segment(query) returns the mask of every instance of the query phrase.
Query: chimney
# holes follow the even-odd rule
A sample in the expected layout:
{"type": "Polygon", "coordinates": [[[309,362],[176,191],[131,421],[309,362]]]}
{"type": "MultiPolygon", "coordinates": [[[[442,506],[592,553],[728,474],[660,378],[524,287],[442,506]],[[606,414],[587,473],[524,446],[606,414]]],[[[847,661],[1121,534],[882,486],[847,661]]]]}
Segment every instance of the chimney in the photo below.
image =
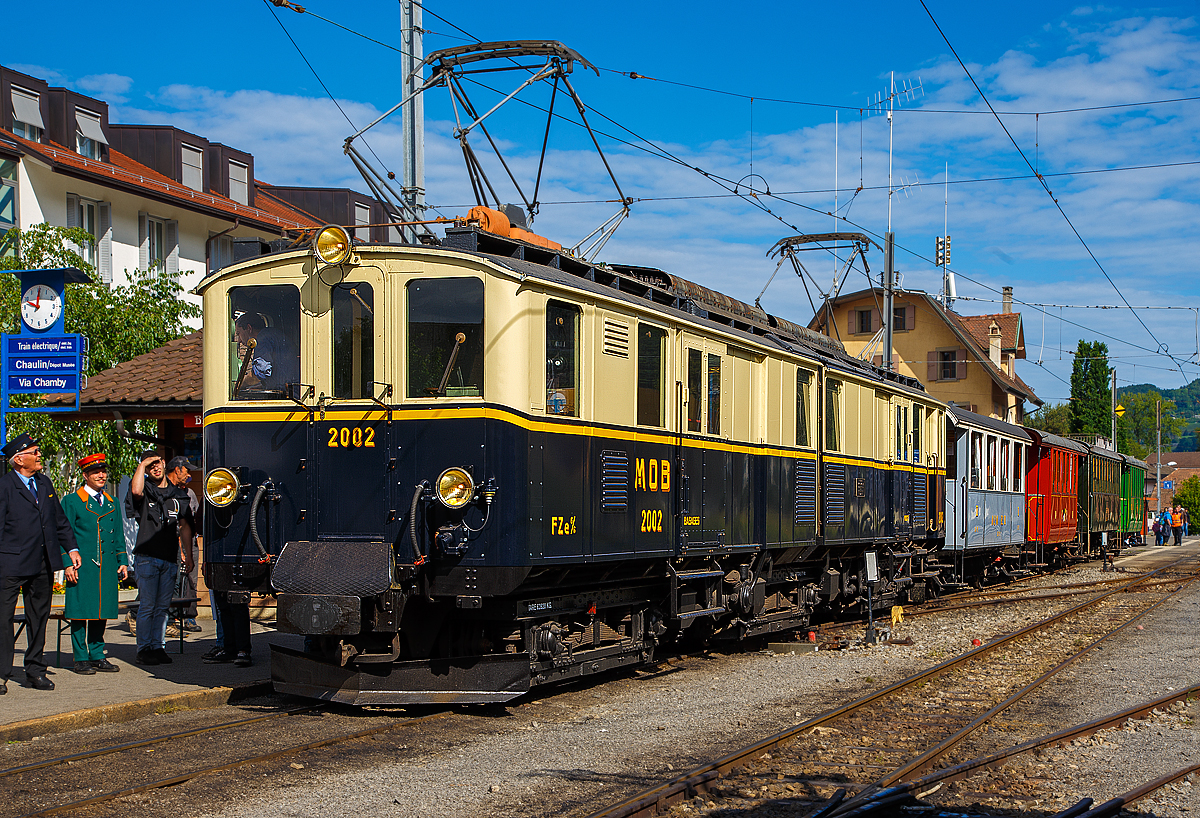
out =
{"type": "Polygon", "coordinates": [[[1003,299],[1002,313],[1007,314],[1012,313],[1013,295],[1013,288],[1010,286],[1005,286],[1002,291],[1003,293],[1002,299],[1003,299]]]}
{"type": "Polygon", "coordinates": [[[999,369],[1001,362],[1001,331],[999,325],[993,320],[990,325],[989,330],[989,358],[999,369]]]}

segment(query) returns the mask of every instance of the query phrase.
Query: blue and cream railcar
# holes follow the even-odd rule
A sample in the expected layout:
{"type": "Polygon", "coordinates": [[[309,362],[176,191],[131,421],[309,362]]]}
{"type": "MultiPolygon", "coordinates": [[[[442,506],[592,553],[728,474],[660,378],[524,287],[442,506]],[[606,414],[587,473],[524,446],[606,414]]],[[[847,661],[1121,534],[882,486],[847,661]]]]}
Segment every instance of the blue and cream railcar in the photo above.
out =
{"type": "Polygon", "coordinates": [[[352,246],[340,228],[322,230],[310,251],[285,252],[225,268],[200,283],[205,313],[206,560],[212,587],[240,598],[258,590],[277,594],[280,629],[308,635],[306,652],[276,648],[271,661],[276,690],[352,702],[499,701],[518,695],[536,684],[648,661],[659,642],[690,634],[731,639],[804,625],[820,610],[863,610],[867,551],[875,552],[880,571],[872,596],[880,606],[922,595],[940,541],[945,409],[916,383],[847,356],[839,343],[655,269],[589,266],[562,253],[463,226],[449,229],[444,246],[352,246]],[[249,315],[259,334],[236,328],[249,315]]]}
{"type": "Polygon", "coordinates": [[[946,529],[945,548],[948,555],[953,555],[954,581],[961,583],[997,579],[1023,569],[1023,553],[1026,540],[1025,511],[1026,451],[1032,440],[1025,428],[953,406],[949,408],[947,438],[950,457],[946,477],[946,529]]]}

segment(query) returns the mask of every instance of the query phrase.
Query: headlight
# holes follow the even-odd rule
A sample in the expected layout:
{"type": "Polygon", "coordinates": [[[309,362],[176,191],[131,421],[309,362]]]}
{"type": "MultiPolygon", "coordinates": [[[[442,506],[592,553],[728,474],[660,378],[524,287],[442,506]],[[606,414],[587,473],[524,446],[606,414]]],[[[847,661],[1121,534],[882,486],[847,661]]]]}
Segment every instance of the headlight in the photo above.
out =
{"type": "Polygon", "coordinates": [[[437,480],[436,491],[439,500],[448,507],[454,509],[461,508],[470,501],[474,493],[474,486],[471,476],[464,470],[460,468],[451,468],[444,471],[437,480]]]}
{"type": "Polygon", "coordinates": [[[352,248],[352,244],[349,234],[342,228],[335,225],[327,225],[319,230],[316,234],[313,241],[313,250],[320,260],[329,265],[335,265],[342,264],[349,256],[352,248]]]}
{"type": "Polygon", "coordinates": [[[204,492],[209,502],[215,506],[222,507],[229,505],[237,498],[241,487],[237,477],[230,470],[222,468],[212,470],[205,479],[204,492]]]}

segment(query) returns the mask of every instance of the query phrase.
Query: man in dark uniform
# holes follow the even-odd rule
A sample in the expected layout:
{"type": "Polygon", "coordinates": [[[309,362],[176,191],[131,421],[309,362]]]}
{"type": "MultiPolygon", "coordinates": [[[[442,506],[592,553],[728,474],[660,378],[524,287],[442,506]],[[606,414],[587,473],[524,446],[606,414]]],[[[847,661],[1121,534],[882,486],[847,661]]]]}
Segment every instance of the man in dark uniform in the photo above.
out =
{"type": "Polygon", "coordinates": [[[26,677],[25,686],[40,690],[54,690],[54,684],[46,676],[47,666],[43,658],[46,630],[52,598],[53,573],[66,567],[69,580],[74,578],[81,559],[73,533],[49,478],[40,473],[42,466],[39,445],[27,434],[22,434],[7,443],[0,451],[8,460],[11,470],[0,478],[0,695],[7,693],[7,680],[12,676],[14,651],[13,622],[18,594],[23,594],[27,634],[27,648],[24,661],[26,677]],[[69,554],[69,561],[64,564],[63,553],[69,554]]]}

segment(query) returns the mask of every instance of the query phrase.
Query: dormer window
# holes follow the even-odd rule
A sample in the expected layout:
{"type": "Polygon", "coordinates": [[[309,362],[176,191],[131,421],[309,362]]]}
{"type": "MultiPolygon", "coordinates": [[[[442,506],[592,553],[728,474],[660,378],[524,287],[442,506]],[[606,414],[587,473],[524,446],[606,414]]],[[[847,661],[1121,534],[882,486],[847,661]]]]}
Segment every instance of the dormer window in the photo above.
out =
{"type": "Polygon", "coordinates": [[[77,152],[84,157],[98,161],[102,159],[102,145],[107,146],[108,142],[103,133],[100,115],[86,110],[76,108],[77,140],[77,152]]]}
{"type": "Polygon", "coordinates": [[[181,145],[182,161],[182,172],[181,181],[183,185],[197,191],[203,191],[203,153],[200,149],[187,145],[181,145]]]}
{"type": "Polygon", "coordinates": [[[36,142],[41,142],[45,127],[41,115],[39,97],[36,93],[11,86],[11,97],[13,113],[12,131],[17,135],[36,142]]]}
{"type": "Polygon", "coordinates": [[[247,165],[230,160],[228,165],[229,169],[229,199],[244,205],[248,205],[249,199],[249,174],[247,165]]]}

